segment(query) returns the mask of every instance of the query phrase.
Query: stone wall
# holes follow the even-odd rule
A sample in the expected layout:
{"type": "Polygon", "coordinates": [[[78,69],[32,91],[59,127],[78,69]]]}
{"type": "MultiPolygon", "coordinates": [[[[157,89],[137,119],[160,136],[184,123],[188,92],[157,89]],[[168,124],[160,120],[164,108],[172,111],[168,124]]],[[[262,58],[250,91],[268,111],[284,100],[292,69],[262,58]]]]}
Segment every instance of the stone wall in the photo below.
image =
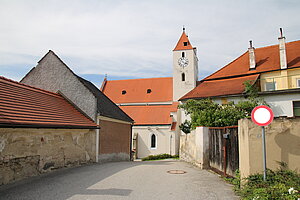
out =
{"type": "MultiPolygon", "coordinates": [[[[299,129],[300,125],[300,118],[295,118],[291,119],[285,118],[281,118],[277,119],[274,119],[270,125],[265,127],[266,139],[266,146],[267,168],[271,169],[275,169],[279,168],[278,162],[283,162],[287,163],[289,169],[295,170],[299,172],[300,168],[300,133],[299,129]]],[[[239,128],[238,132],[239,138],[239,164],[241,176],[243,178],[255,173],[262,173],[263,169],[262,146],[261,128],[248,119],[243,119],[239,121],[239,128]]]]}
{"type": "Polygon", "coordinates": [[[28,129],[19,128],[15,129],[11,128],[0,128],[0,185],[5,184],[28,177],[51,171],[58,168],[73,166],[91,162],[94,162],[96,157],[95,146],[95,130],[81,129],[28,129]]]}
{"type": "Polygon", "coordinates": [[[181,135],[180,140],[180,146],[179,153],[180,159],[193,164],[203,169],[208,168],[209,166],[209,153],[208,149],[209,149],[208,127],[198,127],[190,133],[189,134],[181,135]]]}

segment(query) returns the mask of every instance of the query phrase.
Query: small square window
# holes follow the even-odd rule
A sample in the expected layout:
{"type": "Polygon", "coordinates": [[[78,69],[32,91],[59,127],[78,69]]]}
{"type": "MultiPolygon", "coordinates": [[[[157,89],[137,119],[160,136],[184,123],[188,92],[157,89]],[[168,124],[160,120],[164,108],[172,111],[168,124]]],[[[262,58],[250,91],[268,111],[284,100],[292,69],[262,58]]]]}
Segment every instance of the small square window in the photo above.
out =
{"type": "Polygon", "coordinates": [[[184,46],[188,46],[188,42],[183,42],[184,46]]]}
{"type": "Polygon", "coordinates": [[[266,82],[265,85],[265,90],[268,91],[272,91],[276,90],[276,82],[266,82]]]}
{"type": "Polygon", "coordinates": [[[296,79],[298,89],[299,87],[300,89],[300,79],[296,79]]]}
{"type": "Polygon", "coordinates": [[[300,116],[300,101],[294,101],[293,104],[293,108],[294,116],[300,116]]]}

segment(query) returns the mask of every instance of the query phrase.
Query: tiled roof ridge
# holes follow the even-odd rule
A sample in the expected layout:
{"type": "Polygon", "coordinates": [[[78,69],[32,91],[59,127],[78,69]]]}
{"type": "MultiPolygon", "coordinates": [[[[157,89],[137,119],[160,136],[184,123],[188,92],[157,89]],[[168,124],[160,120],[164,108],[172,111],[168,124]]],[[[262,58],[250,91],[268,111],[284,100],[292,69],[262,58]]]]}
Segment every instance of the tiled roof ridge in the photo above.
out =
{"type": "Polygon", "coordinates": [[[165,79],[174,78],[172,77],[155,77],[153,78],[144,78],[132,79],[128,79],[114,80],[105,80],[108,82],[120,81],[124,81],[139,80],[144,80],[159,79],[165,79]]]}
{"type": "MultiPolygon", "coordinates": [[[[200,81],[205,81],[210,79],[208,78],[214,75],[225,68],[239,59],[247,53],[247,51],[241,55],[226,65],[213,73],[200,81]]],[[[224,77],[219,77],[222,78],[226,78],[224,77]]]]}
{"type": "MultiPolygon", "coordinates": [[[[208,78],[214,75],[220,71],[227,67],[239,59],[243,56],[249,52],[247,51],[245,52],[241,55],[226,65],[215,72],[211,74],[200,81],[206,81],[211,80],[208,78]]],[[[273,45],[265,46],[263,47],[255,48],[256,50],[261,49],[271,48],[279,45],[280,44],[275,44],[273,45]]],[[[289,44],[299,42],[300,42],[300,40],[297,40],[293,41],[287,42],[285,43],[286,45],[289,44]]],[[[219,77],[218,79],[227,78],[225,77],[219,77]]],[[[242,74],[245,75],[247,74],[242,74]]],[[[241,76],[243,75],[238,75],[241,76]]],[[[254,72],[253,74],[255,74],[254,72]]]]}
{"type": "Polygon", "coordinates": [[[24,86],[26,89],[30,89],[30,90],[46,94],[54,96],[58,98],[63,98],[60,94],[49,91],[39,88],[35,87],[22,83],[13,80],[2,76],[0,76],[0,79],[2,79],[12,83],[16,84],[20,86],[24,86]]]}
{"type": "Polygon", "coordinates": [[[107,83],[107,78],[105,77],[101,85],[100,90],[102,92],[103,92],[107,83]]]}
{"type": "Polygon", "coordinates": [[[204,82],[212,81],[223,80],[237,78],[249,76],[255,75],[259,75],[262,73],[260,72],[252,72],[254,73],[242,74],[230,76],[218,77],[219,78],[204,79],[200,80],[199,83],[200,84],[204,82]]]}

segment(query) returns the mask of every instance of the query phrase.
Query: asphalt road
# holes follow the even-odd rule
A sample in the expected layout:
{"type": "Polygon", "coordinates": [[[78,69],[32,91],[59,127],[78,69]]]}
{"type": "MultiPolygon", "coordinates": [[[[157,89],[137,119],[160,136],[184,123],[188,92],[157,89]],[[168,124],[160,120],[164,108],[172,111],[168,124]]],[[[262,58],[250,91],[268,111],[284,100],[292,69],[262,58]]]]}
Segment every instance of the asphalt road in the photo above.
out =
{"type": "Polygon", "coordinates": [[[209,200],[216,200],[214,199],[227,200],[238,199],[233,193],[230,185],[226,183],[215,174],[207,171],[198,169],[187,163],[173,160],[165,161],[127,162],[96,164],[68,169],[63,169],[44,175],[27,179],[27,180],[0,187],[0,199],[11,200],[92,200],[100,199],[107,200],[113,199],[148,200],[182,200],[194,200],[198,199],[209,200]],[[185,174],[171,174],[166,172],[170,170],[182,170],[186,172],[185,174]]]}

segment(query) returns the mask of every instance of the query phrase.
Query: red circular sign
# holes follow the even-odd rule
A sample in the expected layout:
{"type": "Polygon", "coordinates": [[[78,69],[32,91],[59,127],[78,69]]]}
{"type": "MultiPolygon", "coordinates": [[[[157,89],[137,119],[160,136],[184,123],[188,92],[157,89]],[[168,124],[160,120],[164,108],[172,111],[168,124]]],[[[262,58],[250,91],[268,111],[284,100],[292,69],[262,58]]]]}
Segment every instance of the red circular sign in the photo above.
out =
{"type": "Polygon", "coordinates": [[[272,109],[267,106],[262,105],[254,108],[251,113],[251,118],[254,123],[260,126],[265,126],[269,125],[272,121],[274,117],[274,115],[272,109]]]}

